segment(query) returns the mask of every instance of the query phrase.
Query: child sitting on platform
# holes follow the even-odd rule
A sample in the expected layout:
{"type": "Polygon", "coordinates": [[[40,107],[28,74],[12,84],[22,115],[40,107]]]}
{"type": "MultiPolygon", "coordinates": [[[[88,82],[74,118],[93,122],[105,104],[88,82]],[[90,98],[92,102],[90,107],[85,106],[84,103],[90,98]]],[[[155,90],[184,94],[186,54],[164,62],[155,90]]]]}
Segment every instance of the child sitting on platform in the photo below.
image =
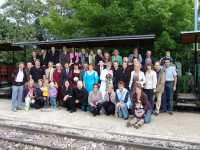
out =
{"type": "Polygon", "coordinates": [[[29,111],[30,105],[30,104],[35,102],[34,97],[34,81],[32,80],[31,79],[28,83],[27,87],[25,89],[25,111],[29,111]]]}

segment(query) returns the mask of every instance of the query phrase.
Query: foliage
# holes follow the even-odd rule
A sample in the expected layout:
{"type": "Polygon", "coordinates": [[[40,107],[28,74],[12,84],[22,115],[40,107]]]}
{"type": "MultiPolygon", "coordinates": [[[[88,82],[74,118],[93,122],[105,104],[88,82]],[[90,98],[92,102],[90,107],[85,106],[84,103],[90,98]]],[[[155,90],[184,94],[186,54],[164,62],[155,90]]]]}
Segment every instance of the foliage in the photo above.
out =
{"type": "MultiPolygon", "coordinates": [[[[13,41],[18,41],[55,39],[102,36],[146,34],[155,33],[157,37],[154,46],[155,52],[159,52],[162,56],[165,50],[170,50],[174,53],[179,50],[184,50],[188,47],[179,44],[180,32],[187,30],[192,30],[193,24],[193,2],[190,0],[147,0],[55,0],[7,0],[5,4],[1,7],[2,15],[0,15],[0,40],[13,41]]],[[[182,60],[183,56],[188,56],[186,51],[180,54],[173,54],[182,60]]]]}
{"type": "Polygon", "coordinates": [[[86,37],[102,36],[123,35],[140,34],[144,34],[155,33],[157,37],[155,44],[155,49],[160,50],[175,50],[181,47],[178,45],[180,32],[186,30],[192,30],[193,14],[193,3],[189,0],[181,1],[183,0],[170,0],[166,1],[160,0],[136,0],[132,1],[126,0],[68,0],[56,5],[64,6],[65,11],[71,12],[60,15],[60,10],[56,9],[55,3],[51,7],[49,15],[40,17],[41,23],[42,26],[58,38],[86,37]]]}
{"type": "Polygon", "coordinates": [[[39,0],[7,0],[6,2],[1,8],[3,12],[3,14],[7,21],[12,22],[13,25],[14,23],[15,29],[13,30],[9,30],[9,32],[14,33],[12,38],[11,36],[10,38],[14,41],[19,41],[32,40],[36,40],[39,34],[40,24],[40,22],[38,27],[37,24],[37,18],[42,14],[45,9],[45,7],[43,3],[39,0]]]}

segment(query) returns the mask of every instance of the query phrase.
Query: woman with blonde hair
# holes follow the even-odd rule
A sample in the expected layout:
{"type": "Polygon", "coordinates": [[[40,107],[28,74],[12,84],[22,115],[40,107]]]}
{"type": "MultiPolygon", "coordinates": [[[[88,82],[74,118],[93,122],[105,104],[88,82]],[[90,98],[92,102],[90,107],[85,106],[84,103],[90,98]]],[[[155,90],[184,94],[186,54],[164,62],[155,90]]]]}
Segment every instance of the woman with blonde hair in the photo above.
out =
{"type": "Polygon", "coordinates": [[[130,90],[134,89],[134,87],[136,83],[141,85],[142,89],[144,87],[145,81],[146,80],[145,77],[144,72],[141,71],[141,64],[138,62],[137,61],[134,65],[134,69],[131,73],[131,76],[129,84],[129,88],[130,90]]]}

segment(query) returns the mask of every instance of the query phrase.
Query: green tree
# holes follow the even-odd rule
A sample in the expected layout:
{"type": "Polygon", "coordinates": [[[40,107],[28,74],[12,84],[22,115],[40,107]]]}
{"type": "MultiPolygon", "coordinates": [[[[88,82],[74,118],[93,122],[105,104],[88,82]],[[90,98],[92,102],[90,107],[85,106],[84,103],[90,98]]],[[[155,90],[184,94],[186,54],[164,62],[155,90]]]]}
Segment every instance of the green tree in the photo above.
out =
{"type": "Polygon", "coordinates": [[[166,1],[160,0],[136,0],[132,1],[128,0],[70,0],[66,1],[62,0],[59,4],[50,4],[50,13],[46,16],[40,17],[41,25],[51,34],[59,38],[83,37],[100,36],[124,35],[139,34],[145,34],[154,33],[158,36],[155,42],[155,49],[163,50],[170,49],[176,49],[181,47],[178,43],[179,39],[180,31],[187,30],[191,30],[193,22],[193,3],[189,0],[181,1],[183,0],[170,0],[166,1]],[[62,6],[62,10],[70,13],[61,14],[59,9],[54,6],[62,6]]]}
{"type": "MultiPolygon", "coordinates": [[[[45,8],[44,2],[43,4],[41,1],[42,0],[7,0],[3,6],[1,6],[1,9],[3,12],[4,17],[15,25],[15,35],[12,36],[14,37],[9,37],[16,41],[34,40],[37,39],[38,33],[40,30],[39,26],[36,25],[36,21],[39,16],[43,15],[45,8]]],[[[40,25],[40,23],[37,24],[40,25]]]]}

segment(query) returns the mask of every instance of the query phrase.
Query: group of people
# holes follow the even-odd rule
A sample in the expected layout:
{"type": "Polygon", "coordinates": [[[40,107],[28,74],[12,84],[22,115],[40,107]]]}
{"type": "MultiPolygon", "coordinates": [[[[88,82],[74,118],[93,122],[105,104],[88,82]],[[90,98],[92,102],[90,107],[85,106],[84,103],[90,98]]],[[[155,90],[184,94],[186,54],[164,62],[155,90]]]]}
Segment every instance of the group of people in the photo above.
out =
{"type": "Polygon", "coordinates": [[[127,57],[122,57],[117,49],[113,51],[112,56],[107,52],[103,53],[101,49],[98,49],[96,54],[93,50],[88,52],[83,48],[80,53],[73,48],[69,49],[64,46],[62,51],[57,51],[54,46],[48,51],[44,50],[32,52],[32,59],[25,64],[21,62],[16,70],[12,75],[13,79],[12,94],[12,111],[16,111],[19,109],[24,109],[28,112],[30,108],[40,109],[46,111],[50,105],[52,111],[55,111],[57,106],[61,106],[66,107],[69,112],[73,113],[79,108],[83,111],[90,111],[95,116],[105,113],[107,115],[115,115],[126,120],[132,115],[135,117],[126,123],[128,127],[140,128],[145,123],[149,123],[151,120],[151,114],[159,115],[160,111],[167,112],[172,115],[173,113],[173,93],[176,89],[177,78],[176,67],[171,62],[171,57],[165,57],[160,60],[156,61],[152,58],[152,53],[150,50],[146,51],[145,58],[140,54],[138,48],[134,48],[132,53],[127,57]]]}

